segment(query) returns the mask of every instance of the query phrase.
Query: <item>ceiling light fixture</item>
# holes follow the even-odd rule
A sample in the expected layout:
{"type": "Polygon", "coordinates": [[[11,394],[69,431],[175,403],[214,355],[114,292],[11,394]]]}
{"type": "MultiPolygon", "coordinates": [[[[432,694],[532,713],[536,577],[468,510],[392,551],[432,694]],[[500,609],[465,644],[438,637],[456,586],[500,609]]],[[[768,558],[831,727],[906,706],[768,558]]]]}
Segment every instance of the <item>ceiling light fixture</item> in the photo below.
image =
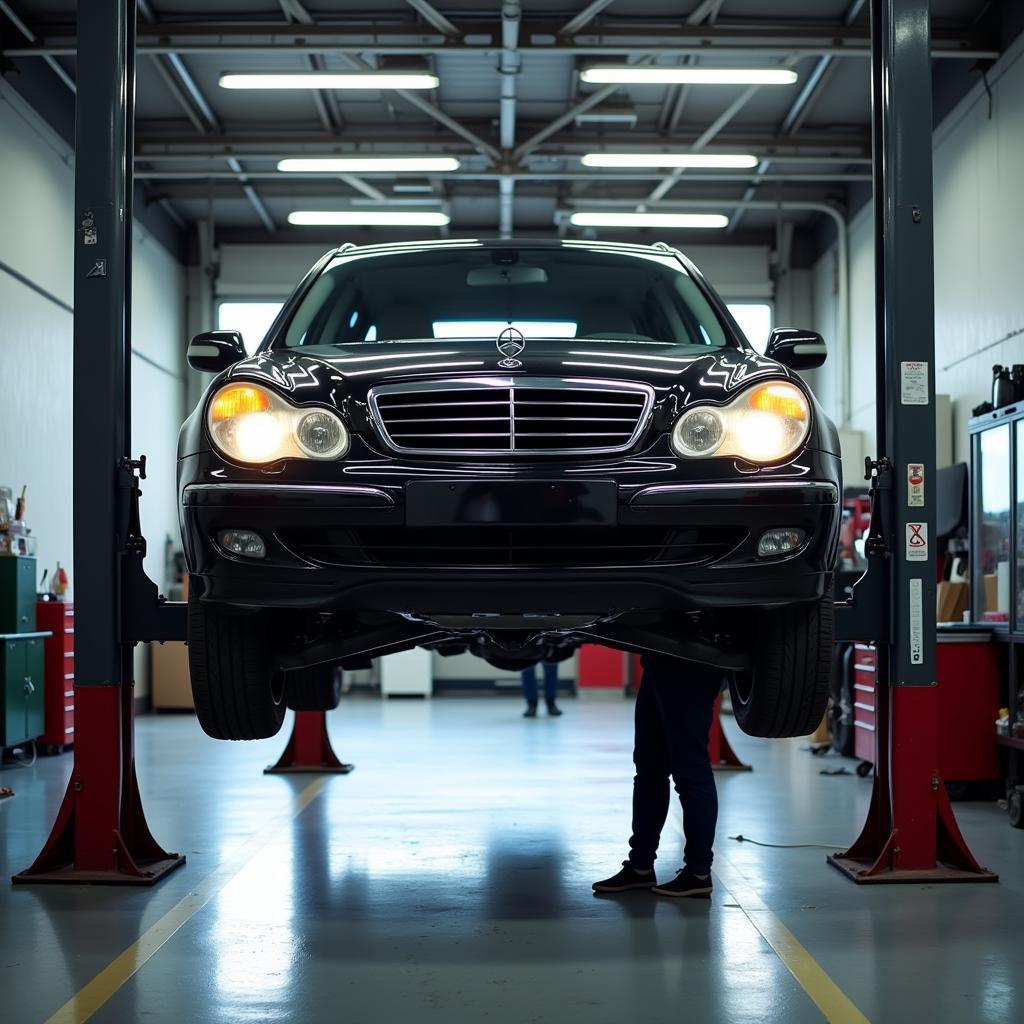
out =
{"type": "Polygon", "coordinates": [[[388,156],[368,157],[340,157],[290,158],[279,160],[277,170],[284,172],[336,172],[340,173],[401,172],[423,173],[456,171],[460,166],[460,160],[454,157],[427,157],[423,156],[411,157],[388,156]]]}
{"type": "Polygon", "coordinates": [[[758,158],[752,155],[736,154],[658,153],[612,153],[598,152],[583,155],[581,161],[584,166],[607,168],[666,168],[670,167],[683,168],[741,169],[753,168],[758,165],[758,158]]]}
{"type": "Polygon", "coordinates": [[[783,85],[795,83],[799,77],[795,71],[783,68],[725,68],[694,66],[665,66],[599,65],[586,68],[581,72],[581,81],[590,84],[620,84],[647,85],[670,84],[766,85],[783,85]]]}
{"type": "Polygon", "coordinates": [[[228,89],[308,89],[345,90],[379,90],[383,89],[420,90],[437,88],[440,82],[436,75],[426,72],[397,72],[393,71],[342,73],[310,71],[306,72],[227,73],[220,75],[219,86],[228,89]]]}
{"type": "Polygon", "coordinates": [[[385,226],[408,227],[442,227],[450,224],[450,217],[445,213],[433,211],[344,210],[346,211],[295,211],[288,215],[289,224],[303,226],[385,226]]]}
{"type": "Polygon", "coordinates": [[[638,228],[679,229],[690,228],[705,229],[723,229],[729,224],[729,218],[721,214],[679,213],[645,213],[587,212],[582,211],[571,213],[570,224],[579,227],[638,228]]]}

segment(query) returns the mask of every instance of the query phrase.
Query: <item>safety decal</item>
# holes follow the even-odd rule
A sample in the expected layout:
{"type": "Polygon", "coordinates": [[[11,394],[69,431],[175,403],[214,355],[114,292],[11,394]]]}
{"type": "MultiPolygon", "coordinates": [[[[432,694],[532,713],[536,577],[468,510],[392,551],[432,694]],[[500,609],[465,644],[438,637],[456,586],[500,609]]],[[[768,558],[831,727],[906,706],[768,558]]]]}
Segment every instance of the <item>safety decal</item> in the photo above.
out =
{"type": "Polygon", "coordinates": [[[92,278],[107,277],[107,263],[106,259],[96,259],[93,266],[86,274],[86,278],[92,278]]]}
{"type": "Polygon", "coordinates": [[[907,522],[906,527],[906,561],[927,561],[929,556],[928,549],[927,523],[907,522]]]}
{"type": "Polygon", "coordinates": [[[928,379],[928,363],[924,361],[903,361],[900,365],[901,404],[906,405],[929,405],[928,379]]]}
{"type": "Polygon", "coordinates": [[[923,587],[921,578],[914,578],[909,581],[909,639],[910,661],[911,665],[923,665],[923,606],[922,597],[923,587]]]}
{"type": "Polygon", "coordinates": [[[912,507],[924,507],[924,464],[910,463],[907,467],[907,506],[912,507]]]}

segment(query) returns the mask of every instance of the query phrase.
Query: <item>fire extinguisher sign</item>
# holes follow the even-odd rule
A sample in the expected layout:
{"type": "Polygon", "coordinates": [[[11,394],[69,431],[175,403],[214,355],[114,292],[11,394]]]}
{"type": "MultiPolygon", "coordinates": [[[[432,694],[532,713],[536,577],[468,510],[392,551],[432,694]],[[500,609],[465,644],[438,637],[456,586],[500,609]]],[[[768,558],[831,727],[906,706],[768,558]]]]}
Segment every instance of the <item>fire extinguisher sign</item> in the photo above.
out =
{"type": "Polygon", "coordinates": [[[924,465],[919,463],[909,463],[907,467],[907,507],[924,507],[924,488],[925,484],[924,465]]]}

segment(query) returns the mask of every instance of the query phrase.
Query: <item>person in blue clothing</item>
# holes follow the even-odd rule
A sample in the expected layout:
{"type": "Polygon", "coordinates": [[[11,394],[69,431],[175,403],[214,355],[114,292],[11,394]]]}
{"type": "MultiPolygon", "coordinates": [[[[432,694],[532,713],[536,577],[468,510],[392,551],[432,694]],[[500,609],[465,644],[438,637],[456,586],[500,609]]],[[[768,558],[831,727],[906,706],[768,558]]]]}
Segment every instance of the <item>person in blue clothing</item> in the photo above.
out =
{"type": "Polygon", "coordinates": [[[718,808],[716,785],[707,745],[716,702],[724,681],[722,670],[657,654],[647,654],[643,659],[643,674],[636,701],[632,833],[629,843],[629,856],[618,873],[593,884],[594,893],[603,894],[645,889],[660,896],[710,898],[713,888],[711,873],[718,808]],[[653,870],[661,835],[670,807],[670,778],[683,808],[684,864],[672,880],[659,884],[653,870]]]}
{"type": "MultiPolygon", "coordinates": [[[[545,699],[548,715],[552,717],[560,716],[562,712],[558,707],[556,701],[558,685],[558,666],[556,662],[542,661],[544,680],[544,689],[545,699]]],[[[537,717],[538,697],[538,683],[536,673],[536,664],[522,671],[521,676],[522,692],[527,705],[523,717],[532,718],[537,717]]]]}

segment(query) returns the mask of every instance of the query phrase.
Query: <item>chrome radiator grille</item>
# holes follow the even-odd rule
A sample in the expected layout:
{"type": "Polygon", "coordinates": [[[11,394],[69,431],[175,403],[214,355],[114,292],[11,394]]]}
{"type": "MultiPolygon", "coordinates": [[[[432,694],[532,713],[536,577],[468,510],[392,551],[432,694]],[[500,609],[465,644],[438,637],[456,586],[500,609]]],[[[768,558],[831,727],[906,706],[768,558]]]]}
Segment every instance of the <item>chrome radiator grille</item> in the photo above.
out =
{"type": "Polygon", "coordinates": [[[425,454],[458,454],[500,457],[510,455],[611,453],[626,450],[634,444],[647,421],[654,393],[645,385],[624,382],[535,378],[478,378],[470,380],[385,385],[370,391],[371,414],[386,443],[398,452],[425,454]]]}

